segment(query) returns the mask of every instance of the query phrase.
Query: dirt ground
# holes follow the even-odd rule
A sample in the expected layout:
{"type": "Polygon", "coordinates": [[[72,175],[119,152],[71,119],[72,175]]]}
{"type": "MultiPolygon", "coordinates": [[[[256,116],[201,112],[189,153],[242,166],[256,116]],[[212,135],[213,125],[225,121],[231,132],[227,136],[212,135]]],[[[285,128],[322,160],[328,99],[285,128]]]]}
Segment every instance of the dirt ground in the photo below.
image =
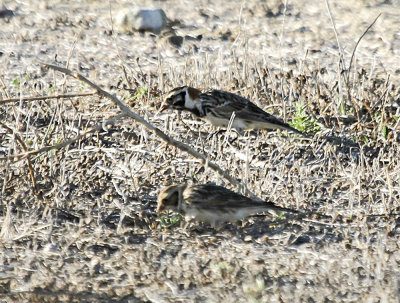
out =
{"type": "Polygon", "coordinates": [[[2,1],[14,14],[0,20],[0,302],[399,302],[400,292],[400,125],[400,3],[396,1],[330,1],[330,10],[335,22],[337,37],[325,1],[111,1],[30,1],[2,1]],[[118,118],[111,125],[103,122],[122,112],[110,100],[95,94],[89,86],[75,79],[45,68],[39,62],[54,64],[78,72],[127,103],[132,110],[172,137],[189,145],[238,179],[260,198],[307,213],[315,212],[327,216],[311,215],[304,219],[259,215],[215,229],[195,221],[184,230],[184,220],[170,226],[171,214],[158,215],[155,210],[158,190],[170,184],[212,182],[236,190],[228,181],[199,160],[166,143],[139,123],[129,118],[118,118]],[[170,89],[181,85],[228,90],[248,98],[267,111],[288,121],[295,121],[302,103],[306,117],[318,123],[318,127],[310,140],[285,132],[256,131],[231,143],[236,133],[207,136],[216,129],[186,113],[160,112],[163,97],[170,89]],[[149,33],[123,33],[115,23],[115,16],[122,8],[131,7],[163,7],[177,35],[186,38],[178,49],[165,38],[149,33]],[[70,144],[57,146],[100,124],[101,128],[70,144]],[[361,40],[351,60],[358,39],[380,13],[378,20],[361,40]],[[74,94],[75,96],[35,100],[21,98],[74,94]],[[13,156],[52,147],[27,157],[13,156]]]}

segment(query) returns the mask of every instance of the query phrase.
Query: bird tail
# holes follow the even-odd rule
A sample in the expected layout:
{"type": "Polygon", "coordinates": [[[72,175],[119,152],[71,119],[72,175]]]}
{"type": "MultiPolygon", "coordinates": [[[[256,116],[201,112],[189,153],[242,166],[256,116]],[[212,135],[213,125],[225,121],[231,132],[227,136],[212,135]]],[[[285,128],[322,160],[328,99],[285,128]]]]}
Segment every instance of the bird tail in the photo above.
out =
{"type": "Polygon", "coordinates": [[[299,211],[292,209],[282,207],[278,206],[271,202],[267,202],[265,203],[264,203],[266,208],[272,210],[283,212],[295,213],[298,214],[299,212],[299,211]]]}
{"type": "Polygon", "coordinates": [[[285,125],[280,128],[283,129],[284,129],[295,133],[301,135],[306,138],[310,138],[309,136],[300,131],[289,125],[285,124],[285,125]]]}

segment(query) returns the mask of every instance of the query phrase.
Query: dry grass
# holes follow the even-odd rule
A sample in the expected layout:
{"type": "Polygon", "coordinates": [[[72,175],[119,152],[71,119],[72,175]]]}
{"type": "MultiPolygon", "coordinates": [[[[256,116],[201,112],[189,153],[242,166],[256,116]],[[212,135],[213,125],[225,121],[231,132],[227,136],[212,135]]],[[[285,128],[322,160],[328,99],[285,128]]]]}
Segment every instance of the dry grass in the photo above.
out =
{"type": "MultiPolygon", "coordinates": [[[[186,232],[178,225],[166,229],[155,212],[156,195],[160,187],[179,182],[215,183],[230,187],[229,182],[196,159],[163,141],[142,125],[125,117],[106,125],[105,121],[121,113],[110,100],[95,95],[41,100],[31,100],[3,103],[0,109],[0,227],[0,296],[8,302],[395,302],[399,296],[400,134],[399,130],[400,102],[398,51],[399,41],[395,26],[399,11],[396,6],[376,1],[367,8],[363,1],[330,3],[347,67],[357,39],[381,11],[382,16],[359,44],[349,77],[339,69],[337,43],[325,4],[267,2],[251,1],[208,5],[199,0],[194,11],[183,1],[159,2],[169,17],[180,21],[178,28],[182,34],[203,34],[202,41],[187,41],[179,51],[171,47],[157,47],[157,37],[139,33],[110,35],[109,4],[86,0],[68,5],[62,1],[37,12],[40,0],[25,4],[8,4],[17,14],[7,22],[0,18],[0,82],[0,98],[4,99],[90,92],[89,87],[60,73],[43,69],[35,60],[71,67],[121,98],[136,112],[172,137],[189,145],[238,179],[258,196],[282,206],[329,215],[332,219],[310,218],[301,222],[258,216],[216,230],[201,224],[192,224],[186,232]],[[216,87],[241,94],[272,113],[291,121],[297,115],[295,107],[304,103],[307,116],[316,120],[321,128],[310,142],[284,132],[255,132],[230,144],[228,139],[236,137],[234,133],[206,138],[212,127],[185,114],[158,112],[163,93],[183,83],[199,87],[216,87]],[[54,149],[23,159],[5,158],[67,141],[102,123],[103,127],[62,148],[54,149]],[[341,139],[341,144],[326,141],[326,134],[341,139]],[[356,16],[349,13],[355,9],[360,13],[356,16]]],[[[128,4],[113,3],[113,11],[128,4]]]]}

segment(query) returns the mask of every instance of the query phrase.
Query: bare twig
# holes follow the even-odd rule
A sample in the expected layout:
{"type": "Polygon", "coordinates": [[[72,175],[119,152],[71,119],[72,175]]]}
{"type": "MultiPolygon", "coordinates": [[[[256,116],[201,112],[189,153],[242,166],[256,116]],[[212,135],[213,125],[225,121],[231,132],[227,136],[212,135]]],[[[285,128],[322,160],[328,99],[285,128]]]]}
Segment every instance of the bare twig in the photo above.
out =
{"type": "Polygon", "coordinates": [[[0,100],[0,105],[8,103],[23,101],[32,101],[43,100],[52,99],[69,98],[87,96],[95,95],[98,93],[96,92],[87,92],[87,93],[67,94],[61,94],[49,96],[26,97],[6,99],[0,100]]]}
{"type": "Polygon", "coordinates": [[[381,15],[381,12],[367,28],[364,32],[360,37],[357,42],[353,50],[349,65],[347,72],[347,82],[349,82],[349,78],[350,72],[352,65],[353,59],[357,48],[359,44],[362,39],[376,22],[381,15]]]}
{"type": "MultiPolygon", "coordinates": [[[[73,72],[71,70],[57,66],[40,62],[44,66],[63,73],[79,80],[86,83],[92,87],[100,94],[104,96],[112,101],[120,107],[124,114],[130,117],[143,125],[154,134],[169,144],[174,146],[196,158],[201,160],[202,163],[206,165],[219,174],[227,180],[236,187],[243,188],[243,186],[240,181],[230,175],[230,174],[215,163],[208,160],[206,156],[194,150],[186,144],[180,141],[174,139],[169,136],[139,115],[135,113],[119,99],[116,96],[112,95],[95,84],[79,73],[73,72]]],[[[247,193],[254,198],[258,199],[258,197],[246,188],[247,193]]],[[[66,142],[64,146],[68,145],[66,142]]],[[[48,148],[48,150],[52,148],[48,148]]]]}

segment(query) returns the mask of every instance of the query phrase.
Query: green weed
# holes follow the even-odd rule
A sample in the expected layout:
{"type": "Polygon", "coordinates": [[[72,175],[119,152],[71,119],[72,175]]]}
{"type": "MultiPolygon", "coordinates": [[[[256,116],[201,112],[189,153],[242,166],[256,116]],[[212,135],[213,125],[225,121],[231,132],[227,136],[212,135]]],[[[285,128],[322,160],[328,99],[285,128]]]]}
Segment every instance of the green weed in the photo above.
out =
{"type": "Polygon", "coordinates": [[[296,111],[294,117],[293,117],[291,122],[287,123],[291,126],[304,133],[314,133],[320,130],[320,127],[314,119],[307,114],[306,109],[306,107],[303,102],[299,102],[295,104],[295,109],[296,111]]]}

